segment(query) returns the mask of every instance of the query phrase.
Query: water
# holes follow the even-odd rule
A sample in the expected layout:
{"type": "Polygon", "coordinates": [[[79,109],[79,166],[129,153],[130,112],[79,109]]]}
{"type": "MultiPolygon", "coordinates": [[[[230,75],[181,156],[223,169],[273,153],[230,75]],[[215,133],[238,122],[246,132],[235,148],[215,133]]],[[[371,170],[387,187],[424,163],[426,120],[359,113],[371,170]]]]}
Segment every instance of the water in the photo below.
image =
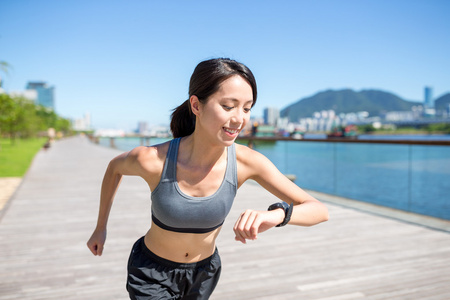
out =
{"type": "MultiPolygon", "coordinates": [[[[268,157],[283,173],[296,175],[296,184],[303,188],[336,195],[357,200],[450,220],[450,198],[448,194],[450,187],[450,146],[343,143],[309,142],[279,141],[273,144],[256,142],[254,149],[268,157]]],[[[129,150],[141,144],[140,139],[115,139],[116,146],[122,150],[129,150]]],[[[401,136],[396,139],[430,139],[430,136],[401,136]]],[[[150,139],[150,144],[157,144],[170,139],[150,139]]],[[[395,139],[395,137],[373,136],[373,139],[395,139]]],[[[101,139],[100,143],[109,146],[109,139],[101,139]]],[[[439,136],[444,140],[450,140],[450,136],[439,136]]]]}

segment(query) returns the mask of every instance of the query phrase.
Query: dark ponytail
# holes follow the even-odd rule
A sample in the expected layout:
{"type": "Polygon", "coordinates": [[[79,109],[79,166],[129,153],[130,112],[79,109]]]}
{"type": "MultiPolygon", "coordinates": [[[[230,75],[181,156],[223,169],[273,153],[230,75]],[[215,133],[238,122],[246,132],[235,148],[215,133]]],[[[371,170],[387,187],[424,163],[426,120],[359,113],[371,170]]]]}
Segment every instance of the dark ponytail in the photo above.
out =
{"type": "Polygon", "coordinates": [[[174,138],[182,137],[187,136],[193,133],[195,129],[195,115],[191,111],[189,98],[179,106],[172,112],[170,128],[172,132],[174,138]]]}
{"type": "MultiPolygon", "coordinates": [[[[238,75],[245,79],[251,86],[253,93],[253,102],[252,107],[256,103],[257,93],[256,81],[251,71],[243,64],[233,60],[225,58],[218,58],[204,61],[198,64],[193,73],[190,80],[189,91],[189,98],[195,94],[202,104],[206,103],[209,96],[217,92],[222,82],[232,76],[238,75]]],[[[172,111],[170,127],[174,138],[187,136],[193,133],[195,129],[195,115],[192,113],[189,99],[172,111]]]]}

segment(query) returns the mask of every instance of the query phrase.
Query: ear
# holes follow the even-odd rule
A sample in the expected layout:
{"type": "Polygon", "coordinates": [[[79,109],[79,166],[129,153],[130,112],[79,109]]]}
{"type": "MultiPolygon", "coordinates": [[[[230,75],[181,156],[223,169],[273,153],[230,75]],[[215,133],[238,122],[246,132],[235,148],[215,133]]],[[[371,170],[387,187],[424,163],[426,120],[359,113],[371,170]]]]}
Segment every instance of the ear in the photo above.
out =
{"type": "Polygon", "coordinates": [[[192,113],[196,116],[199,116],[200,112],[201,103],[200,102],[197,96],[193,95],[189,99],[192,113]]]}

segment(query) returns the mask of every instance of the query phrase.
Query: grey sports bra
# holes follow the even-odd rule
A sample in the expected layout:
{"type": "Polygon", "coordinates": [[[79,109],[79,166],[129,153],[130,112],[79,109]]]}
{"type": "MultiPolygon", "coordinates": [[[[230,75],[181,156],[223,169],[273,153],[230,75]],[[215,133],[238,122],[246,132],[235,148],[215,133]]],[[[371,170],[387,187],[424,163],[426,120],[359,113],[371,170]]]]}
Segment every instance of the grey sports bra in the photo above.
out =
{"type": "Polygon", "coordinates": [[[237,175],[235,145],[234,144],[227,148],[227,165],[225,175],[221,185],[215,193],[206,197],[194,197],[187,195],[180,190],[176,178],[176,171],[178,151],[180,138],[171,140],[169,147],[164,166],[163,172],[159,184],[151,194],[152,221],[158,226],[169,231],[188,233],[207,233],[221,226],[230,210],[237,191],[237,175]]]}

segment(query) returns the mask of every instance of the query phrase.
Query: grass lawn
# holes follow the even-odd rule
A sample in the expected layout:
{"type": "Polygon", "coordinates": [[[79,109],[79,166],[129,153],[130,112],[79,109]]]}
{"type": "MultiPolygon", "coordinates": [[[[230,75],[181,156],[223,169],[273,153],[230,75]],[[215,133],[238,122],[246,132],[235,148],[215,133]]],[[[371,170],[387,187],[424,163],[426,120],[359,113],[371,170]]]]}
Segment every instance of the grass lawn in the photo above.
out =
{"type": "Polygon", "coordinates": [[[11,143],[10,139],[4,138],[0,138],[0,177],[20,177],[24,176],[30,165],[35,155],[42,147],[46,143],[46,138],[20,139],[16,139],[14,144],[11,143]]]}

